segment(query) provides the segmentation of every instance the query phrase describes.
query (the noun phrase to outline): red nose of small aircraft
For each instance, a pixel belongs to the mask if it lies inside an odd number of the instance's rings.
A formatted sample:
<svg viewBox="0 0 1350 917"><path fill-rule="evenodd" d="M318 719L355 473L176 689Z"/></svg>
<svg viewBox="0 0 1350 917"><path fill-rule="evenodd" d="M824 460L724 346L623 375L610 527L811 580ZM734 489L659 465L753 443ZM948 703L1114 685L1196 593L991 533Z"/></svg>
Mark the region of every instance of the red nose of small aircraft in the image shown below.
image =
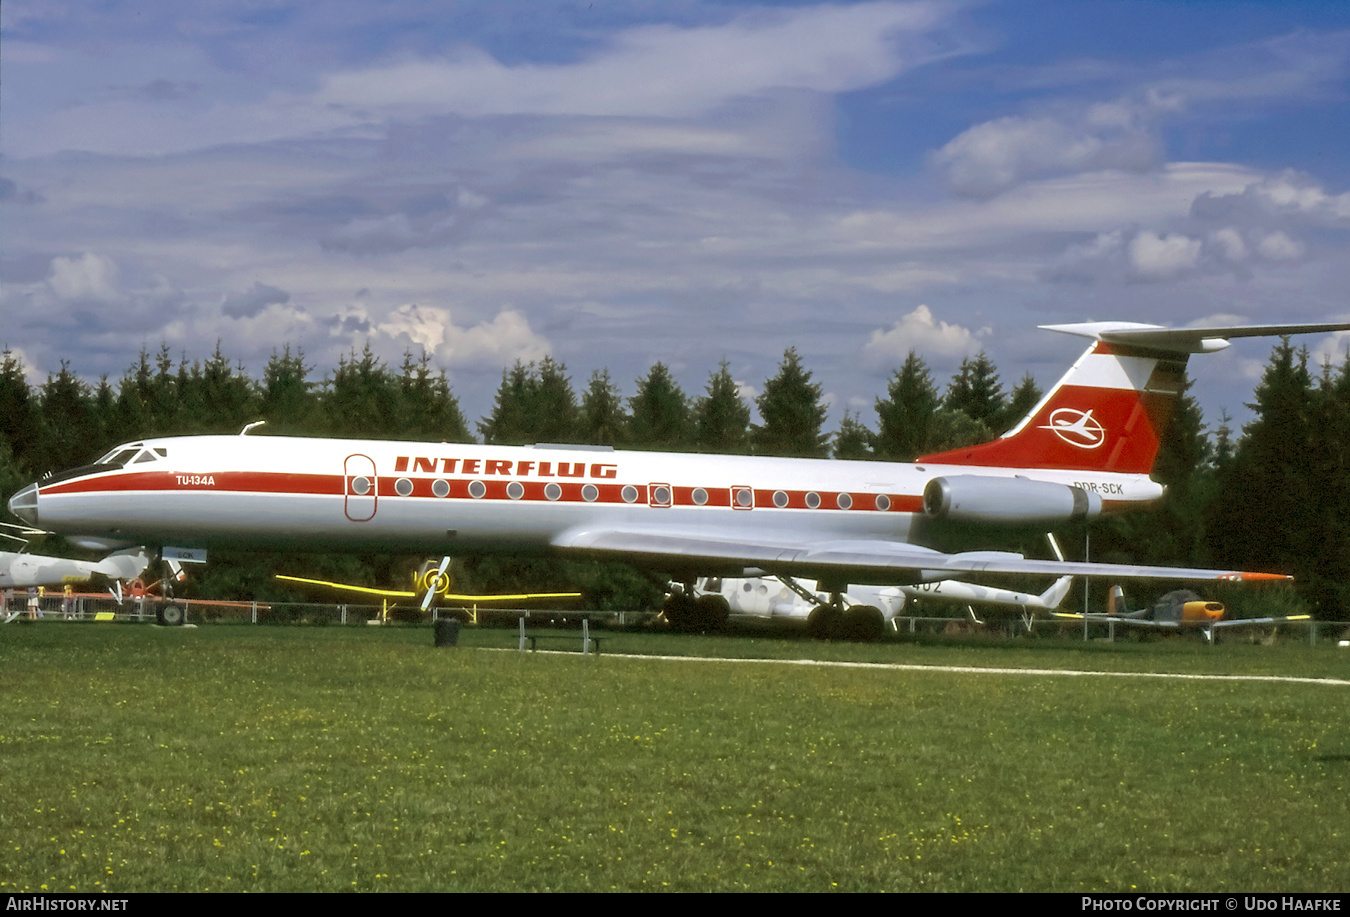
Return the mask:
<svg viewBox="0 0 1350 917"><path fill-rule="evenodd" d="M29 525L34 527L38 527L38 510L37 506L38 488L37 484L31 484L16 493L9 502L9 508L12 513Z"/></svg>

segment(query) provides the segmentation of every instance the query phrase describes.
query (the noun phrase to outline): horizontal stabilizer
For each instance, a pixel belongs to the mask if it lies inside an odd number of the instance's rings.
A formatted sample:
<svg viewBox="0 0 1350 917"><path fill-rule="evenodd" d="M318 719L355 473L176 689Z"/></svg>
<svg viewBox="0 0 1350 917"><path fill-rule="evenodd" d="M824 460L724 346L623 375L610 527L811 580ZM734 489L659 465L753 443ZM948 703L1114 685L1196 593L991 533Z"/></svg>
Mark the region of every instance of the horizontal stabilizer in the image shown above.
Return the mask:
<svg viewBox="0 0 1350 917"><path fill-rule="evenodd" d="M1163 326L1130 322L1091 322L1039 326L1040 328L1086 337L1100 341L1152 350L1179 353L1206 353L1221 350L1229 346L1229 339L1236 337L1282 336L1310 333L1325 333L1350 330L1350 323L1230 326L1173 329Z"/></svg>

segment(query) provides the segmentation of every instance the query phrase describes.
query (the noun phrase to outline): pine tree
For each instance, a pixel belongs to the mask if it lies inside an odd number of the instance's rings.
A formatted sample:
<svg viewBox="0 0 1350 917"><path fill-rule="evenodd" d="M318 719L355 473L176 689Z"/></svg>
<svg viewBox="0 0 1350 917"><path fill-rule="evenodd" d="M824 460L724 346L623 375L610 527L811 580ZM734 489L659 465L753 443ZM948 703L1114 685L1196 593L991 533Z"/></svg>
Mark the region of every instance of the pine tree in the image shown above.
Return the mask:
<svg viewBox="0 0 1350 917"><path fill-rule="evenodd" d="M575 396L565 372L565 366L547 357L537 366L533 363L527 366L518 361L510 371L504 371L491 416L482 420L478 425L485 442L490 444L513 445L574 442L578 434L578 415Z"/></svg>
<svg viewBox="0 0 1350 917"><path fill-rule="evenodd" d="M948 451L987 442L995 437L987 424L958 409L941 408L933 414L929 428L928 443L925 449L926 454Z"/></svg>
<svg viewBox="0 0 1350 917"><path fill-rule="evenodd" d="M864 460L873 458L873 444L875 436L860 420L857 414L846 411L834 440L833 456L838 459L855 460Z"/></svg>
<svg viewBox="0 0 1350 917"><path fill-rule="evenodd" d="M894 373L888 385L888 398L876 400L876 410L879 421L875 450L877 457L891 461L911 461L919 455L934 450L929 443L934 416L939 406L939 397L927 365L912 349L902 367Z"/></svg>
<svg viewBox="0 0 1350 917"><path fill-rule="evenodd" d="M613 385L608 370L595 370L592 375L580 406L579 429L579 440L582 444L620 446L626 441L628 418L624 415L622 397L617 387Z"/></svg>
<svg viewBox="0 0 1350 917"><path fill-rule="evenodd" d="M710 375L705 396L699 399L695 411L695 446L702 452L722 454L746 454L749 450L750 409L742 397L727 362L723 360L717 372Z"/></svg>
<svg viewBox="0 0 1350 917"><path fill-rule="evenodd" d="M802 367L799 357L794 346L786 351L778 374L767 381L757 403L763 423L753 428L751 438L756 454L805 457L825 457L829 452L828 435L821 432L827 409L821 404L821 385L811 383L811 373Z"/></svg>
<svg viewBox="0 0 1350 917"><path fill-rule="evenodd" d="M259 410L273 432L288 433L294 435L319 432L322 426L316 416L317 404L313 383L307 380L313 368L305 364L303 351L298 349L293 353L288 343L280 355L274 350L264 372Z"/></svg>
<svg viewBox="0 0 1350 917"><path fill-rule="evenodd" d="M399 422L402 397L399 383L367 343L359 357L353 352L347 357L341 358L322 398L322 412L332 435L368 438L394 438L400 436Z"/></svg>
<svg viewBox="0 0 1350 917"><path fill-rule="evenodd" d="M1306 351L1296 351L1285 337L1273 352L1256 392L1255 419L1244 428L1244 435L1222 487L1224 498L1211 507L1207 528L1215 562L1241 569L1282 569L1306 580L1317 553L1314 542L1317 537L1316 510L1324 497L1311 472L1314 450L1312 435L1314 398Z"/></svg>
<svg viewBox="0 0 1350 917"><path fill-rule="evenodd" d="M689 401L663 362L656 362L647 375L637 381L636 394L629 401L630 414L629 427L632 444L635 448L663 451L679 451L689 448L693 433Z"/></svg>
<svg viewBox="0 0 1350 917"><path fill-rule="evenodd" d="M16 467L27 473L33 473L46 466L41 457L41 440L40 409L27 380L21 363L11 350L5 349L0 360L0 436L10 447L10 459Z"/></svg>
<svg viewBox="0 0 1350 917"><path fill-rule="evenodd" d="M87 385L70 372L69 362L62 360L58 374L54 377L49 375L42 389L40 408L42 416L43 450L48 457L48 468L63 468L87 464L98 457L101 444L97 420L94 414L92 398Z"/></svg>
<svg viewBox="0 0 1350 917"><path fill-rule="evenodd" d="M143 346L134 364L127 369L118 385L115 426L123 435L117 439L122 442L140 438L154 431L152 407L154 396L154 375L147 350Z"/></svg>
<svg viewBox="0 0 1350 917"><path fill-rule="evenodd" d="M578 440L577 430L578 412L576 398L566 373L566 366L546 356L539 365L537 386L531 411L536 433L534 441L548 443L572 443Z"/></svg>
<svg viewBox="0 0 1350 917"><path fill-rule="evenodd" d="M961 411L992 429L997 425L1007 406L995 367L985 352L981 351L974 359L963 359L959 372L952 379L943 402L943 408Z"/></svg>
<svg viewBox="0 0 1350 917"><path fill-rule="evenodd" d="M259 418L261 403L257 388L242 365L235 364L223 355L219 339L211 356L201 369L200 379L196 385L202 396L204 411L198 422L198 427L212 431L237 433L247 424Z"/></svg>
<svg viewBox="0 0 1350 917"><path fill-rule="evenodd" d="M1004 410L992 428L996 435L1001 435L1020 423L1042 399L1043 393L1030 374L1026 374L1012 393Z"/></svg>
<svg viewBox="0 0 1350 917"><path fill-rule="evenodd" d="M479 431L486 444L523 445L534 441L532 424L528 414L532 400L532 391L537 385L537 379L532 378L533 363L528 368L519 359L510 370L503 370L502 381L494 400L493 413L478 424Z"/></svg>
<svg viewBox="0 0 1350 917"><path fill-rule="evenodd" d="M399 381L402 399L401 435L411 439L447 442L473 442L457 400L452 392L444 371L432 372L429 355L423 351L415 361L410 351L405 351Z"/></svg>

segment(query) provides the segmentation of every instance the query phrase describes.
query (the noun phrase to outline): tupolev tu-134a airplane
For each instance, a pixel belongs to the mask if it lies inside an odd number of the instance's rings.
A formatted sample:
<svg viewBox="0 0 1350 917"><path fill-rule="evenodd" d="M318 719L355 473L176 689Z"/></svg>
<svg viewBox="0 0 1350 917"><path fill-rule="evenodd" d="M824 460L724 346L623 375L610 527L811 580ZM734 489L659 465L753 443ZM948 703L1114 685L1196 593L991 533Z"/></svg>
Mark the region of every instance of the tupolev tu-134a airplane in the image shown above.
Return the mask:
<svg viewBox="0 0 1350 917"><path fill-rule="evenodd" d="M816 579L827 593L843 594L850 584L886 585L977 578L992 573L1164 578L1182 580L1287 578L1275 574L1027 559L1018 554L988 551L947 554L911 542L921 516L988 524L1051 524L1145 504L1161 496L1163 488L1149 477L1160 440L1183 389L1188 355L1223 349L1230 338L1348 330L1350 323L1180 329L1112 321L1044 327L1093 339L1089 349L1020 424L996 441L898 463L642 452L550 445L516 447L238 435L148 439L118 447L94 464L53 474L13 495L9 508L28 525L70 536L79 545L113 547L130 544L291 546L319 544L335 549L433 550L448 555L490 550L538 550L623 559L693 582L697 576L784 575Z"/></svg>

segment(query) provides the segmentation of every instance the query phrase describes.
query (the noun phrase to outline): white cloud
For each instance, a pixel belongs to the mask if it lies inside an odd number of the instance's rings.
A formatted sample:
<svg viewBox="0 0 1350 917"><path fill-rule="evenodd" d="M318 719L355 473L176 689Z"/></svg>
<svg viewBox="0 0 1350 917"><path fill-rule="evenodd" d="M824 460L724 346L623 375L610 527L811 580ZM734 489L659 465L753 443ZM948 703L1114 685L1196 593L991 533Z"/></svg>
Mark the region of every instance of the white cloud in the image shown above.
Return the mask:
<svg viewBox="0 0 1350 917"><path fill-rule="evenodd" d="M996 196L1028 179L1058 174L1115 170L1138 172L1154 169L1162 165L1161 147L1153 126L1157 111L1166 107L1160 101L1142 105L1120 102L1095 104L1075 113L1034 117L1006 117L976 125L955 137L930 158L943 173L949 187L958 194L982 199Z"/></svg>
<svg viewBox="0 0 1350 917"><path fill-rule="evenodd" d="M538 361L551 353L552 348L547 339L533 331L526 316L513 309L503 309L493 320L468 327L454 325L450 309L407 304L395 310L388 318L373 323L373 330L379 334L405 341L440 359L446 365L453 367L478 366L509 366L518 360L526 362Z"/></svg>
<svg viewBox="0 0 1350 917"><path fill-rule="evenodd" d="M1310 348L1310 367L1316 369L1327 363L1338 369L1343 366L1350 365L1350 332L1337 332L1322 339L1315 345ZM1345 320L1344 315L1338 320Z"/></svg>
<svg viewBox="0 0 1350 917"><path fill-rule="evenodd" d="M977 339L977 334L988 334L989 328L974 332L962 326L936 320L927 305L919 305L916 309L892 325L890 329L876 329L862 351L868 362L875 366L889 367L903 361L911 350L924 354L937 354L945 356L964 356L978 351L981 346Z"/></svg>
<svg viewBox="0 0 1350 917"><path fill-rule="evenodd" d="M1152 231L1142 231L1135 235L1128 247L1129 264L1137 275L1146 279L1167 279L1195 268L1199 261L1202 245L1201 240L1174 233L1161 237Z"/></svg>
<svg viewBox="0 0 1350 917"><path fill-rule="evenodd" d="M72 302L85 302L114 303L124 299L121 284L120 272L115 262L110 258L90 252L86 252L77 258L57 257L52 259L48 284L55 295L62 300Z"/></svg>
<svg viewBox="0 0 1350 917"><path fill-rule="evenodd" d="M405 114L519 114L686 117L707 111L733 98L786 88L838 93L879 83L927 59L921 52L902 49L896 41L906 33L921 34L940 24L949 13L949 3L880 3L752 12L723 25L683 28L666 25L640 27L618 34L608 49L578 63L505 65L477 48L465 48L443 59L412 59L376 68L329 74L314 102L321 108Z"/></svg>
<svg viewBox="0 0 1350 917"><path fill-rule="evenodd" d="M1350 192L1335 195L1329 194L1310 177L1294 171L1286 171L1249 184L1238 193L1201 195L1195 201L1192 210L1193 215L1201 219L1240 220L1244 222L1269 222L1272 218L1308 225L1343 227L1350 223Z"/></svg>
<svg viewBox="0 0 1350 917"><path fill-rule="evenodd" d="M1255 187L1256 194L1274 208L1287 212L1291 211L1321 218L1328 221L1350 220L1350 192L1330 196L1310 179L1295 172L1286 172L1276 178L1270 179Z"/></svg>
<svg viewBox="0 0 1350 917"><path fill-rule="evenodd" d="M1215 163L1182 163L1144 174L1115 171L1077 174L1025 183L991 200L945 202L927 209L905 208L858 210L837 218L831 226L839 242L866 248L889 248L918 253L941 249L977 251L985 246L1019 244L1035 233L1101 233L1107 227L1159 225L1186 218L1196 197L1209 193L1225 194L1240 191L1257 177L1250 169Z"/></svg>
<svg viewBox="0 0 1350 917"><path fill-rule="evenodd" d="M252 287L244 293L227 293L222 299L221 310L227 317L240 318L255 316L269 305L287 303L291 296L283 290L255 281Z"/></svg>
<svg viewBox="0 0 1350 917"><path fill-rule="evenodd" d="M1226 227L1211 233L1210 238L1211 245L1225 261L1235 264L1245 261L1248 256L1247 246L1238 230L1233 227Z"/></svg>
<svg viewBox="0 0 1350 917"><path fill-rule="evenodd" d="M1282 231L1275 231L1263 237L1257 247L1262 256L1271 261L1290 261L1300 259L1306 247L1290 237Z"/></svg>

